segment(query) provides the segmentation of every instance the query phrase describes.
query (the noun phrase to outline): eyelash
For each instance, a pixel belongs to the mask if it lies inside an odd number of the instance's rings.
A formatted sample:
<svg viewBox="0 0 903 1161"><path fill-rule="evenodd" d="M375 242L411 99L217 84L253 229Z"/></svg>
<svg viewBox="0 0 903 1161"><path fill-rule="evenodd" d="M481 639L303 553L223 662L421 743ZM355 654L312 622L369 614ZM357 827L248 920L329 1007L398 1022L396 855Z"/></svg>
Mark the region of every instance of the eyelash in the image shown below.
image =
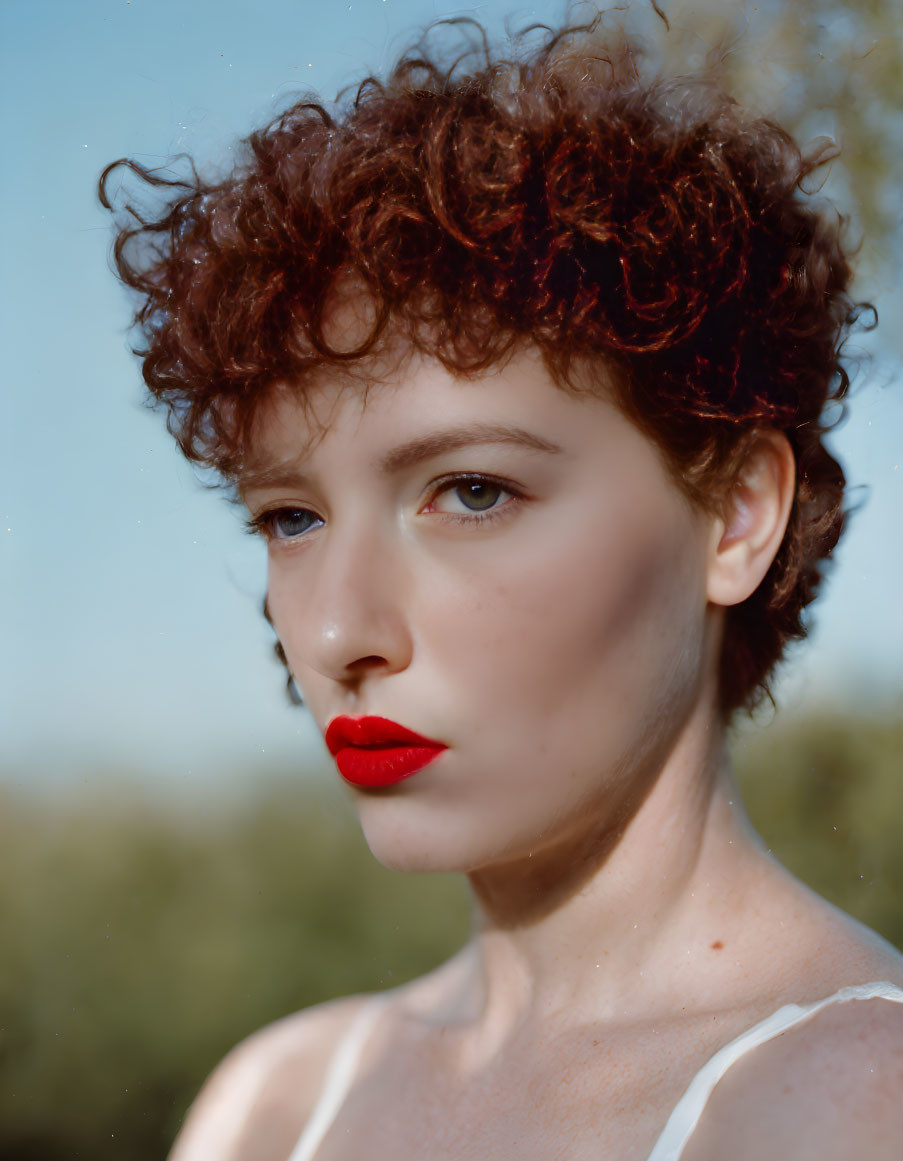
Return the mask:
<svg viewBox="0 0 903 1161"><path fill-rule="evenodd" d="M426 506L427 510L442 495L459 486L470 483L484 484L497 488L508 497L507 501L482 512L475 511L471 514L441 512L437 513L445 523L467 526L482 525L501 517L524 499L523 493L507 480L479 473L456 473L436 480L432 486L430 498ZM305 538L308 530L295 536L278 536L275 530L277 521L287 516L307 513L319 520L311 510L298 506L284 506L263 512L247 520L245 525L249 533L262 535L268 542L297 543Z"/></svg>

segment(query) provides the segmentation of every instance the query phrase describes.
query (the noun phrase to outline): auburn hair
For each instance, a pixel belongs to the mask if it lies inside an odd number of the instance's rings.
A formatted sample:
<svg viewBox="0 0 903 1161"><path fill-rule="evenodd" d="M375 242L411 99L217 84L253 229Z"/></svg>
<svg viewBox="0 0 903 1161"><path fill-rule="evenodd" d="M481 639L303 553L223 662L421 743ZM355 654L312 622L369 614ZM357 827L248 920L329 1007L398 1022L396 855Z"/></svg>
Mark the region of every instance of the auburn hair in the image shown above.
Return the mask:
<svg viewBox="0 0 903 1161"><path fill-rule="evenodd" d="M698 504L717 504L757 429L785 432L795 452L798 484L786 536L765 580L745 602L728 610L719 677L724 714L758 702L788 641L805 636L804 613L843 524L844 473L823 445L825 404L846 394L850 379L841 356L844 339L862 311L847 294L851 275L838 214L803 190L804 180L827 158L824 151L806 156L779 125L750 115L706 79L644 79L636 50L603 44L594 27L564 30L504 60L485 46L449 68L421 45L404 55L383 80L368 76L355 93L331 106L305 98L246 140L243 158L227 177L206 180L193 169L182 178L123 158L103 171L99 196L109 209L110 174L125 165L162 198L153 214L126 205L113 250L118 277L140 296L135 317L145 380L185 454L233 481L240 477L255 411L275 384L290 384L300 395L323 369L363 370L390 340L439 360L456 375L475 376L501 363L518 347L532 343L563 390L576 389L575 367L603 367L624 411L661 449L677 481ZM370 327L353 350L330 345L329 315L342 287L352 285L371 300Z"/></svg>

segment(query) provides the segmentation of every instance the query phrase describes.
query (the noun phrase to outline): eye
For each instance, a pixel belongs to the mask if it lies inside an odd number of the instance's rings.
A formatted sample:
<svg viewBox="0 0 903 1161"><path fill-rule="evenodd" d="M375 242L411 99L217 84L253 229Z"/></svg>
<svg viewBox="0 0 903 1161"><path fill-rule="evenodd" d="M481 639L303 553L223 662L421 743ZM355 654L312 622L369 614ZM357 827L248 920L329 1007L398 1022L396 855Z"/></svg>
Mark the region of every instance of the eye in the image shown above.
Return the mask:
<svg viewBox="0 0 903 1161"><path fill-rule="evenodd" d="M479 520L483 514L489 516L507 505L506 501L516 499L516 493L495 479L475 474L455 475L440 482L427 510L461 518Z"/></svg>
<svg viewBox="0 0 903 1161"><path fill-rule="evenodd" d="M249 531L261 533L268 541L283 541L296 540L323 523L322 519L309 509L284 507L264 512L248 521Z"/></svg>

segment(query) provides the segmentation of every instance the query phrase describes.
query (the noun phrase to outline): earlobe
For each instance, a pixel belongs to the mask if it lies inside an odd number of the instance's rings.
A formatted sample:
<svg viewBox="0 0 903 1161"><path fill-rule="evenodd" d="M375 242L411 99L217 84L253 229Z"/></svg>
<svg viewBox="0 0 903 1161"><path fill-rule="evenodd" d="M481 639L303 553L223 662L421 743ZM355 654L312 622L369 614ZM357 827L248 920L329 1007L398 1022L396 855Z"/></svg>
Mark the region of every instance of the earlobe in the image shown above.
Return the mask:
<svg viewBox="0 0 903 1161"><path fill-rule="evenodd" d="M726 501L722 515L713 521L709 554L707 596L714 605L729 606L739 604L754 592L765 576L781 544L794 499L796 484L795 457L786 436L774 430L763 430L755 434Z"/></svg>

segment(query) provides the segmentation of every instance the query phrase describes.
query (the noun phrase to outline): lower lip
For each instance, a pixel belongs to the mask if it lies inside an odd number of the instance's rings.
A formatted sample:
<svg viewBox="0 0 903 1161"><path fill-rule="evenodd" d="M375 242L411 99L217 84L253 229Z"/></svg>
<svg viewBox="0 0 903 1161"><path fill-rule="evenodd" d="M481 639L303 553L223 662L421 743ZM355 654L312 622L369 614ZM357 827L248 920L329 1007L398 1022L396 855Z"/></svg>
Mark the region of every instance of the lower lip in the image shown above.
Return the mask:
<svg viewBox="0 0 903 1161"><path fill-rule="evenodd" d="M371 748L347 746L337 752L335 759L339 772L346 781L360 787L384 787L393 785L406 779L417 773L437 758L444 750L431 747L418 746L376 747Z"/></svg>

